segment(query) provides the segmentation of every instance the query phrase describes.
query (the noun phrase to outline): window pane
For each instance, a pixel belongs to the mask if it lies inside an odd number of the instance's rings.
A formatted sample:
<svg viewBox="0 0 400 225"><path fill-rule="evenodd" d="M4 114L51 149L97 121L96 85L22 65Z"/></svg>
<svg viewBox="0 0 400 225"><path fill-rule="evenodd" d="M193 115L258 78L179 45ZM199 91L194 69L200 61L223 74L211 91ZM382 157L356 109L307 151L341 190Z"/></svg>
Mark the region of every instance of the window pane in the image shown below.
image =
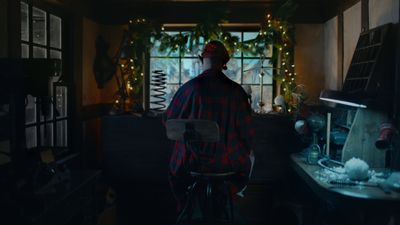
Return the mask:
<svg viewBox="0 0 400 225"><path fill-rule="evenodd" d="M50 46L56 48L61 49L61 18L58 17L50 14Z"/></svg>
<svg viewBox="0 0 400 225"><path fill-rule="evenodd" d="M33 50L33 58L47 58L47 53L45 48L35 47L34 45Z"/></svg>
<svg viewBox="0 0 400 225"><path fill-rule="evenodd" d="M21 2L21 36L21 40L28 41L29 41L29 25L28 21L29 15L28 4Z"/></svg>
<svg viewBox="0 0 400 225"><path fill-rule="evenodd" d="M204 48L204 38L200 37L198 41L198 45L194 39L193 44L191 52L190 50L185 52L185 56L194 57L198 57L199 54L200 56ZM186 48L188 48L190 47L190 43L187 43L186 46Z"/></svg>
<svg viewBox="0 0 400 225"><path fill-rule="evenodd" d="M167 83L174 83L178 84L179 82L179 59L169 58L152 58L150 61L151 68L150 69L151 71L158 70L162 70L167 76Z"/></svg>
<svg viewBox="0 0 400 225"><path fill-rule="evenodd" d="M62 57L62 55L61 51L51 50L50 51L50 58L55 59L61 59Z"/></svg>
<svg viewBox="0 0 400 225"><path fill-rule="evenodd" d="M67 125L67 120L57 121L57 126L56 130L57 134L56 141L56 145L60 147L66 147L68 146L68 142Z"/></svg>
<svg viewBox="0 0 400 225"><path fill-rule="evenodd" d="M239 59L233 58L231 59L230 59L227 65L227 70L223 71L224 74L232 80L240 84L241 80L241 60Z"/></svg>
<svg viewBox="0 0 400 225"><path fill-rule="evenodd" d="M25 121L27 124L36 122L36 102L35 104L36 98L30 95L27 95L26 101L25 114Z"/></svg>
<svg viewBox="0 0 400 225"><path fill-rule="evenodd" d="M273 72L272 68L261 68L261 61L257 59L244 59L243 62L243 84L259 84L260 82L260 77L259 75L263 69L264 74L263 81L264 84L272 84L273 79L272 78ZM262 66L265 67L271 67L270 63L269 65L269 60L264 60L264 64Z"/></svg>
<svg viewBox="0 0 400 225"><path fill-rule="evenodd" d="M166 96L166 100L168 101L166 101L167 105L168 106L175 94L179 87L179 85L167 85L166 94L167 92Z"/></svg>
<svg viewBox="0 0 400 225"><path fill-rule="evenodd" d="M272 85L264 85L263 88L263 98L262 100L265 105L264 105L263 109L267 112L272 110L272 96L273 90ZM259 85L251 85L251 93L250 93L252 97L252 108L256 111L260 109L258 105L261 99L260 96L261 96L260 89Z"/></svg>
<svg viewBox="0 0 400 225"><path fill-rule="evenodd" d="M29 127L25 129L26 141L26 147L29 148L33 148L37 146L37 140L36 131L36 127Z"/></svg>
<svg viewBox="0 0 400 225"><path fill-rule="evenodd" d="M196 58L195 59L189 58L185 58L187 59L182 59L182 66L181 75L182 83L184 83L195 77L201 73L201 64L200 60Z"/></svg>
<svg viewBox="0 0 400 225"><path fill-rule="evenodd" d="M244 42L252 39L256 38L258 34L258 32L244 32L243 35L243 40ZM242 54L244 55L242 56L247 57L251 56L255 57L259 57L261 56L249 53Z"/></svg>
<svg viewBox="0 0 400 225"><path fill-rule="evenodd" d="M166 56L175 57L179 57L179 51L170 52L170 49L165 50L167 51L161 52L159 50L160 42L158 41L154 41L154 46L151 50L150 56ZM166 32L167 34L172 36L173 35L179 34L179 32Z"/></svg>
<svg viewBox="0 0 400 225"><path fill-rule="evenodd" d="M33 7L32 10L32 14L33 18L32 22L33 30L33 42L37 44L46 45L47 38L46 35L46 12L37 8Z"/></svg>
<svg viewBox="0 0 400 225"><path fill-rule="evenodd" d="M51 123L46 123L45 125L41 125L40 127L41 139L41 146L53 146L53 124Z"/></svg>
<svg viewBox="0 0 400 225"><path fill-rule="evenodd" d="M231 32L231 35L235 37L238 37L238 41L240 42L242 41L242 37L241 32ZM236 51L234 54L234 57L241 57L241 53L240 51Z"/></svg>
<svg viewBox="0 0 400 225"><path fill-rule="evenodd" d="M67 87L57 86L56 89L56 94L55 99L56 97L56 103L57 117L65 117L68 115L67 112Z"/></svg>
<svg viewBox="0 0 400 225"><path fill-rule="evenodd" d="M48 98L42 98L42 101L40 107L40 121L48 121L52 119L53 117L53 111L52 98L46 97Z"/></svg>
<svg viewBox="0 0 400 225"><path fill-rule="evenodd" d="M161 90L154 86L151 86L150 91L150 109L154 110L158 109L159 110L165 109L167 105L167 101L166 96L167 98L166 91L167 91L165 86L165 89Z"/></svg>
<svg viewBox="0 0 400 225"><path fill-rule="evenodd" d="M29 58L29 46L25 44L21 44L21 58Z"/></svg>

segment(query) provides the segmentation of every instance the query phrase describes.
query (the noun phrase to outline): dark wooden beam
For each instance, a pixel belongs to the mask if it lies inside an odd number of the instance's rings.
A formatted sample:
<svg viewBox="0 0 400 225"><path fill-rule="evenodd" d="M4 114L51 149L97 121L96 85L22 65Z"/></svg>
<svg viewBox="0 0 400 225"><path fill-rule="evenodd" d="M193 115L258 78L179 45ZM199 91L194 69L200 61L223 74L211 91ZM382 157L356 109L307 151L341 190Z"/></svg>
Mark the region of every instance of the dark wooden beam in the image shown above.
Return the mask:
<svg viewBox="0 0 400 225"><path fill-rule="evenodd" d="M337 74L338 78L337 83L338 90L341 90L343 85L344 79L344 31L344 23L343 12L341 12L337 15L338 23L337 43L337 58L338 56L337 63L338 61Z"/></svg>
<svg viewBox="0 0 400 225"><path fill-rule="evenodd" d="M125 24L130 18L139 17L145 17L163 23L187 23L189 22L196 23L204 19L204 17L209 11L226 12L228 21L236 23L259 23L264 21L266 13L273 13L279 8L283 1L266 2L254 1L246 2L248 1L234 2L219 1L217 2L139 2L104 4L100 4L94 5L89 17L102 24ZM309 1L299 3L299 6L291 19L293 23L321 23L327 20L327 14L328 8L338 6L337 1Z"/></svg>
<svg viewBox="0 0 400 225"><path fill-rule="evenodd" d="M21 49L20 44L21 36L20 9L20 1L8 0L8 26L7 24L8 30L7 29L8 35L8 57L11 58L20 58Z"/></svg>
<svg viewBox="0 0 400 225"><path fill-rule="evenodd" d="M361 0L361 32L363 32L369 30L369 0Z"/></svg>

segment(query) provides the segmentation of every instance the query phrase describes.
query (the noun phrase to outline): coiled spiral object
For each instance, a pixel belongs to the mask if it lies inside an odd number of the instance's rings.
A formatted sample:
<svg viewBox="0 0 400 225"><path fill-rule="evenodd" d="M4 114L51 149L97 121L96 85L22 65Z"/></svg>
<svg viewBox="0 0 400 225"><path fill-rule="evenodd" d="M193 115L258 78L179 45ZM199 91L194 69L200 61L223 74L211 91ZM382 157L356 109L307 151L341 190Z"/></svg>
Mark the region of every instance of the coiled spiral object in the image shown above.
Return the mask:
<svg viewBox="0 0 400 225"><path fill-rule="evenodd" d="M165 103L166 101L166 90L165 92L166 86L166 74L161 70L154 70L151 79L151 87L152 85L151 91L152 91L150 104L152 105L151 110L157 111L161 111L165 109L166 105Z"/></svg>

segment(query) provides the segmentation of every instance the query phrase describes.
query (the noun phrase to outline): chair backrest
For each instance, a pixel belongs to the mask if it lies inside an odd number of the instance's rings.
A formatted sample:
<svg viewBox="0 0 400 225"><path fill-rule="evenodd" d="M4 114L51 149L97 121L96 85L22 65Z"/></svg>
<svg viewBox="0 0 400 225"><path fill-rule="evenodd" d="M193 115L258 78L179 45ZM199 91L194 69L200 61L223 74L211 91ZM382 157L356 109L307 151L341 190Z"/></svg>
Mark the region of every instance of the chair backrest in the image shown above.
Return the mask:
<svg viewBox="0 0 400 225"><path fill-rule="evenodd" d="M191 119L172 119L166 121L166 127L167 135L168 139L177 141L192 142L218 142L220 137L219 132L219 127L217 123L213 121L209 120Z"/></svg>

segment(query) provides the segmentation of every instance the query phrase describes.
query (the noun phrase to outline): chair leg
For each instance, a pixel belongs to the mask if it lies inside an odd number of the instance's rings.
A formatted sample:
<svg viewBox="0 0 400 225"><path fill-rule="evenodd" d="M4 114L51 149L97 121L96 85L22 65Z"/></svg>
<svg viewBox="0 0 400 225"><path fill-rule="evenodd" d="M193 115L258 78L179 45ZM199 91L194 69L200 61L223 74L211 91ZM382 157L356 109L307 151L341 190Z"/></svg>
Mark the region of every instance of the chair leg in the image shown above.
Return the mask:
<svg viewBox="0 0 400 225"><path fill-rule="evenodd" d="M214 210L213 199L213 187L211 183L207 183L206 192L206 204L205 215L206 223L210 225L214 225Z"/></svg>
<svg viewBox="0 0 400 225"><path fill-rule="evenodd" d="M230 211L230 219L228 216L228 218L230 221L231 225L234 225L234 216L233 203L232 196L229 185L226 181L224 185L226 189L227 196L227 200L229 205Z"/></svg>
<svg viewBox="0 0 400 225"><path fill-rule="evenodd" d="M184 207L180 213L175 224L175 225L179 225L181 224L186 213L188 212L188 207L192 205L192 200L196 190L197 183L196 182L192 185L191 189L188 194L188 199L187 199ZM189 210L189 219L191 220L191 213Z"/></svg>

